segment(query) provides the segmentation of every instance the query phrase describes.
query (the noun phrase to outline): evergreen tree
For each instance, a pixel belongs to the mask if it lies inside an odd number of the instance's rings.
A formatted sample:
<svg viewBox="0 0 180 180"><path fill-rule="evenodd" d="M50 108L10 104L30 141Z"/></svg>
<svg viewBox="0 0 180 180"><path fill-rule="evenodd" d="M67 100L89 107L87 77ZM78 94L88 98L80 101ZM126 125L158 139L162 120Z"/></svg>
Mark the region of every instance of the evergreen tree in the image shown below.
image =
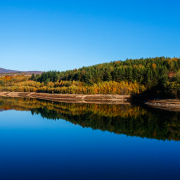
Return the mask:
<svg viewBox="0 0 180 180"><path fill-rule="evenodd" d="M30 79L33 80L35 80L35 74L34 73L32 74Z"/></svg>

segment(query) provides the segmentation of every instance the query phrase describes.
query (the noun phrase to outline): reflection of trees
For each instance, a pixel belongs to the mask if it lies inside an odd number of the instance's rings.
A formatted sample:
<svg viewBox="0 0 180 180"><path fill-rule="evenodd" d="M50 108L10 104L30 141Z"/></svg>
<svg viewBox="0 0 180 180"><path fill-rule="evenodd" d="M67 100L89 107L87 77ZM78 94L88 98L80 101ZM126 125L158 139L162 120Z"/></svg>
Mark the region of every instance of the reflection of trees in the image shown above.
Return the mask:
<svg viewBox="0 0 180 180"><path fill-rule="evenodd" d="M93 104L77 104L59 103L48 101L34 99L16 98L0 98L2 104L3 102L3 108L9 109L24 110L29 110L35 108L41 108L45 107L50 110L55 110L59 113L69 113L75 115L84 113L88 111L88 112L92 112L95 114L99 114L104 116L113 117L119 116L119 115L124 117L139 116L139 112L141 114L147 112L141 108L141 112L139 109L141 107L135 106L133 107L129 105L113 105Z"/></svg>
<svg viewBox="0 0 180 180"><path fill-rule="evenodd" d="M138 117L133 116L131 117L123 117L119 116L113 117L102 116L98 114L93 114L92 112L88 112L84 114L74 115L66 113L58 113L57 111L53 110L49 110L46 108L40 108L38 109L33 109L31 110L32 114L36 113L37 114L41 114L42 117L50 119L64 119L74 124L78 124L82 126L83 127L90 127L93 129L99 129L103 131L108 131L113 132L117 134L125 134L131 136L138 136L142 137L159 139L166 140L166 139L171 140L179 140L180 138L180 122L174 119L176 118L173 118L178 116L169 116L157 114L152 114L151 112L147 112L145 115L141 115Z"/></svg>
<svg viewBox="0 0 180 180"><path fill-rule="evenodd" d="M123 105L105 105L83 104L77 104L55 103L51 102L32 99L3 98L0 102L0 109L8 109L27 110L31 110L32 115L39 114L44 118L56 120L60 119L64 119L74 124L78 124L84 127L90 127L93 129L99 129L105 131L113 132L117 134L125 134L131 136L137 136L149 138L159 139L166 140L180 140L180 121L177 119L180 119L180 113L169 112L165 111L153 110L146 110L142 108L137 106Z"/></svg>

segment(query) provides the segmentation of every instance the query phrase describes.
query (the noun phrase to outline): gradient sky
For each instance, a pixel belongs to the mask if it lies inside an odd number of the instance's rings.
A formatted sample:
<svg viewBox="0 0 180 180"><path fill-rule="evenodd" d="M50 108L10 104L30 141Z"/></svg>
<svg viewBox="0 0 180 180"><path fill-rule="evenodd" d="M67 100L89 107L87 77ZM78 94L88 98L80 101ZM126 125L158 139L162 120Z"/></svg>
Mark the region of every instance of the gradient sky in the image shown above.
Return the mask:
<svg viewBox="0 0 180 180"><path fill-rule="evenodd" d="M61 71L71 69L117 60L125 60L126 58L157 57L157 56L180 57L180 11L179 13L180 4L180 0L88 0L0 0L0 67L9 69L22 70L40 70L44 71L51 70L57 70Z"/></svg>

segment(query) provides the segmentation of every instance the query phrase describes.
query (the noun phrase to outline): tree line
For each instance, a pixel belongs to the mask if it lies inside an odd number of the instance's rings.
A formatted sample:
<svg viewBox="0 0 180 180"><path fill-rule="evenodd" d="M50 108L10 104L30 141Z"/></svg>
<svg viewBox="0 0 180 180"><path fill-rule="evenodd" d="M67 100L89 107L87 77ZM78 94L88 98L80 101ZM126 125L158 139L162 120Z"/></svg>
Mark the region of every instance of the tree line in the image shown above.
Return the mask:
<svg viewBox="0 0 180 180"><path fill-rule="evenodd" d="M120 82L125 81L131 83L138 83L144 86L146 90L153 88L151 87L156 87L155 90L156 95L162 95L172 97L180 97L180 58L158 57L153 58L129 59L123 61L117 61L95 65L94 66L84 67L77 69L60 72L58 71L52 71L44 72L40 75L37 76L33 75L31 79L43 83L48 84L49 82L72 81L77 81L82 82L89 86L91 86L96 83L103 83L104 81L111 82L111 81Z"/></svg>
<svg viewBox="0 0 180 180"><path fill-rule="evenodd" d="M70 81L80 81L90 85L94 83L98 83L104 81L114 81L119 82L125 80L129 82L133 82L135 81L148 86L156 85L158 83L158 79L162 78L164 75L168 75L168 73L174 72L178 72L180 67L180 59L175 58L155 57L157 58L135 59L136 60L128 59L125 61L116 61L108 63L105 63L87 67L83 67L78 69L70 70L61 72L57 71L52 71L44 72L39 76L38 74L36 78L33 74L32 79L41 82L47 83L51 81L54 82L63 80Z"/></svg>
<svg viewBox="0 0 180 180"><path fill-rule="evenodd" d="M128 59L124 61L115 61L108 63L99 64L92 66L71 70L59 72L60 71L53 71L43 72L41 75L37 74L38 75L33 74L30 78L27 76L8 76L0 77L0 91L13 91L36 92L61 93L72 93L95 94L137 94L141 93L152 94L155 96L161 97L180 98L180 58L156 57L157 58L135 59Z"/></svg>

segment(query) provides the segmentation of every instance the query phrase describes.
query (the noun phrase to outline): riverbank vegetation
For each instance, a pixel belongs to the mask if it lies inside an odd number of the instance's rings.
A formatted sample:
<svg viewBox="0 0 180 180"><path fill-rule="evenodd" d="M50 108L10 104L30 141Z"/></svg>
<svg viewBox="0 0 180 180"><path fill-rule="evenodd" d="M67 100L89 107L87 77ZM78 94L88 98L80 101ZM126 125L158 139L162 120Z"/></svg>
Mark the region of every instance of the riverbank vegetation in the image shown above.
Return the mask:
<svg viewBox="0 0 180 180"><path fill-rule="evenodd" d="M58 71L54 71L44 72L40 75L32 75L29 79L27 76L15 77L0 77L0 90L3 91L41 92L56 93L66 93L89 94L139 94L141 93L153 95L157 97L180 98L180 58L156 57L157 58L135 59L136 60L129 59L125 61L117 61L95 65L94 66L84 67L77 69L60 72Z"/></svg>
<svg viewBox="0 0 180 180"><path fill-rule="evenodd" d="M7 91L14 92L12 91L19 92L39 92L54 93L58 93L67 94L65 93L74 94L120 94L124 95L129 94L134 94L142 92L146 89L143 85L139 85L138 83L131 83L126 81L118 82L113 81L107 82L96 83L90 86L86 85L85 83L73 81L63 81L52 83L54 82L50 82L45 85L44 82L40 83L41 82L29 81L23 81L25 82L13 83L10 85L0 87L1 92L2 91Z"/></svg>

